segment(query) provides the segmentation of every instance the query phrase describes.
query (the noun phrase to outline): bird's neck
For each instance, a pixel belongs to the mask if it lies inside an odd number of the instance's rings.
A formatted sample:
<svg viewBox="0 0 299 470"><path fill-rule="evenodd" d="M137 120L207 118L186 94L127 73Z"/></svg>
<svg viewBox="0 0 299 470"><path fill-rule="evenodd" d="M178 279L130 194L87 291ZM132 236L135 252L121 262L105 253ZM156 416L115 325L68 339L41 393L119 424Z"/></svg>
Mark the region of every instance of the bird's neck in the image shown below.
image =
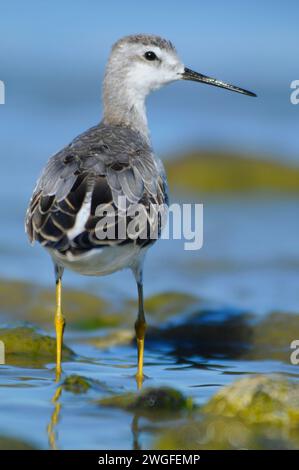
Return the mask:
<svg viewBox="0 0 299 470"><path fill-rule="evenodd" d="M126 84L120 85L113 81L105 79L104 82L103 92L104 110L104 123L111 125L120 125L129 127L141 133L146 140L149 141L149 132L148 128L145 103L146 93L142 90L138 90L134 87L127 86Z"/></svg>

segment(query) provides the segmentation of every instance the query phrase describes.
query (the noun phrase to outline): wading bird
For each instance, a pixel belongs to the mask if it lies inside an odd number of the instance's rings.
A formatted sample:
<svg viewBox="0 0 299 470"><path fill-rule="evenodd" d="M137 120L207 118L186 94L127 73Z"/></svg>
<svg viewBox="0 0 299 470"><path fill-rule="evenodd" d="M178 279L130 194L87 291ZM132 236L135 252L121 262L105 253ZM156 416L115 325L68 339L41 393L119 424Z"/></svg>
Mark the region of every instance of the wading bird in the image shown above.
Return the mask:
<svg viewBox="0 0 299 470"><path fill-rule="evenodd" d="M62 275L65 268L87 275L101 276L126 268L131 269L137 282L139 303L138 314L135 325L138 354L137 382L140 387L143 379L143 360L146 325L143 303L143 284L142 277L144 254L157 237L139 236L145 227L137 227L136 236L119 236L120 221L131 221L130 208L137 203L143 207L146 215L146 224L159 236L163 219L149 215L153 206L165 206L168 202L166 176L161 162L154 153L150 142L144 98L152 91L177 80L190 80L223 88L247 95L256 96L251 92L193 71L184 66L171 42L158 36L141 34L123 37L113 46L104 77L103 94L104 116L100 123L77 137L66 147L50 158L39 179L29 204L26 217L26 231L32 243L36 240L48 250L54 263L56 279L56 310L55 321L57 348L56 373L58 380L61 374L61 358L63 335L65 323L61 308ZM106 227L114 228L114 237L99 236L97 229L104 220ZM98 208L112 206L117 216L109 219ZM126 203L120 208L119 198Z"/></svg>

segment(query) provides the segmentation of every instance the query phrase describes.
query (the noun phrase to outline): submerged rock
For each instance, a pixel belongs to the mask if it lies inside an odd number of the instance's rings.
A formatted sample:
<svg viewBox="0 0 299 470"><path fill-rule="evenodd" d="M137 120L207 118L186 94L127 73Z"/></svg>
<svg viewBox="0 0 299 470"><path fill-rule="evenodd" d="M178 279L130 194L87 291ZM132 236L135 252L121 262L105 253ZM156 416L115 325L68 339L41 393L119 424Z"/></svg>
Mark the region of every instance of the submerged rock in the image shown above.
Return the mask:
<svg viewBox="0 0 299 470"><path fill-rule="evenodd" d="M160 388L149 388L144 390L139 393L127 393L110 397L104 398L98 401L99 404L103 406L114 407L131 411L148 412L146 411L157 412L174 412L184 410L189 410L193 408L192 400L190 398L186 398L182 393L174 389L167 387L162 387Z"/></svg>
<svg viewBox="0 0 299 470"><path fill-rule="evenodd" d="M156 447L160 449L294 449L299 447L299 384L278 376L266 376L260 375L241 379L228 386L224 387L218 392L184 424L180 425L174 430L165 430L156 443Z"/></svg>
<svg viewBox="0 0 299 470"><path fill-rule="evenodd" d="M80 394L85 393L92 388L93 382L91 379L77 375L74 374L69 376L63 381L62 386L63 390L76 394Z"/></svg>

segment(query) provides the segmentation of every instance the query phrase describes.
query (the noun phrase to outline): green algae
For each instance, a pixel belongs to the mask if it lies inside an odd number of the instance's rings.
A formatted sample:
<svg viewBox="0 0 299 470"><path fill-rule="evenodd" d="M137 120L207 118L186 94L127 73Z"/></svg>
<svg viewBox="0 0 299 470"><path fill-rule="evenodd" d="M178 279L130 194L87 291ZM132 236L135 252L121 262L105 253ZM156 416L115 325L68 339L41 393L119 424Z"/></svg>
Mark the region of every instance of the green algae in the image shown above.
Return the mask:
<svg viewBox="0 0 299 470"><path fill-rule="evenodd" d="M74 394L81 394L86 393L92 388L93 382L93 381L85 377L73 374L65 378L65 379L62 384L63 391L64 390L70 392Z"/></svg>
<svg viewBox="0 0 299 470"><path fill-rule="evenodd" d="M52 289L42 288L29 283L11 280L9 281L0 279L0 313L4 319L9 318L10 321L25 320L31 323L41 325L46 328L53 325L55 313L55 287ZM121 315L114 313L111 305L107 302L99 297L88 293L65 288L63 291L63 313L69 328L84 330L90 330L100 328L118 326L123 320Z"/></svg>
<svg viewBox="0 0 299 470"><path fill-rule="evenodd" d="M56 340L52 337L38 333L34 328L28 327L18 327L14 328L0 328L0 340L3 341L5 349L5 356L6 362L10 363L11 356L13 356L14 362L18 356L22 359L30 357L41 360L41 358L44 360L48 359L52 361L55 357L56 353ZM64 345L62 353L64 360L68 360L74 357L72 350Z"/></svg>
<svg viewBox="0 0 299 470"><path fill-rule="evenodd" d="M194 152L184 155L180 155L178 159L168 161L166 167L169 183L171 187L175 187L189 191L211 192L216 193L263 191L276 191L288 193L298 193L299 189L299 168L271 160L259 159L255 156L247 155L238 155L226 153L198 152Z"/></svg>
<svg viewBox="0 0 299 470"><path fill-rule="evenodd" d="M290 356L291 352L290 347L292 341L299 336L299 315L283 312L272 312L257 322L252 326L251 347L249 351L244 356L249 359L253 359L258 360L268 358L275 360L279 360L290 363Z"/></svg>
<svg viewBox="0 0 299 470"><path fill-rule="evenodd" d="M35 448L30 444L21 440L10 437L4 436L0 436L0 450L35 450Z"/></svg>
<svg viewBox="0 0 299 470"><path fill-rule="evenodd" d="M187 293L179 292L174 292L165 292L157 294L145 299L145 311L155 320L159 320L166 319L175 315L182 314L190 308L196 305L198 305L199 301L198 297Z"/></svg>
<svg viewBox="0 0 299 470"><path fill-rule="evenodd" d="M108 407L118 408L130 411L147 412L175 412L183 410L189 410L193 408L193 404L191 399L184 396L181 392L169 387L161 387L159 388L151 388L145 389L138 393L126 393L104 398L98 401L98 404Z"/></svg>
<svg viewBox="0 0 299 470"><path fill-rule="evenodd" d="M194 413L191 418L180 424L174 429L164 429L155 443L158 449L197 449L202 450L213 449L293 449L298 448L299 442L299 384L286 379L282 376L273 376L260 375L246 377L220 389L208 402Z"/></svg>
<svg viewBox="0 0 299 470"><path fill-rule="evenodd" d="M220 390L202 409L203 412L224 417L232 417L237 416L245 422L251 424L260 424L280 426L295 427L299 427L299 384L285 379L282 377L273 377L258 375L259 376L246 377Z"/></svg>
<svg viewBox="0 0 299 470"><path fill-rule="evenodd" d="M144 303L145 311L153 323L159 323L177 315L184 315L189 309L199 305L200 300L197 296L182 292L169 291L165 292L161 292L145 298ZM123 310L124 316L130 318L134 322L137 315L138 308L137 299L131 299L125 303Z"/></svg>

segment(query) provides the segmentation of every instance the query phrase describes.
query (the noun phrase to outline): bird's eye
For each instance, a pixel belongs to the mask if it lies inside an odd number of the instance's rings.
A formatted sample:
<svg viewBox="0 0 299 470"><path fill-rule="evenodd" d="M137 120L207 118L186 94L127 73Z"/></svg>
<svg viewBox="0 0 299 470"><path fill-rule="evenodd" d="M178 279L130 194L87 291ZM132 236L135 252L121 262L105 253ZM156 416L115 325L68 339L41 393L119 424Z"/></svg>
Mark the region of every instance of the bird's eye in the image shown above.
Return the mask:
<svg viewBox="0 0 299 470"><path fill-rule="evenodd" d="M144 56L147 60L152 61L156 60L157 58L156 54L152 51L148 51L146 52L145 52Z"/></svg>

